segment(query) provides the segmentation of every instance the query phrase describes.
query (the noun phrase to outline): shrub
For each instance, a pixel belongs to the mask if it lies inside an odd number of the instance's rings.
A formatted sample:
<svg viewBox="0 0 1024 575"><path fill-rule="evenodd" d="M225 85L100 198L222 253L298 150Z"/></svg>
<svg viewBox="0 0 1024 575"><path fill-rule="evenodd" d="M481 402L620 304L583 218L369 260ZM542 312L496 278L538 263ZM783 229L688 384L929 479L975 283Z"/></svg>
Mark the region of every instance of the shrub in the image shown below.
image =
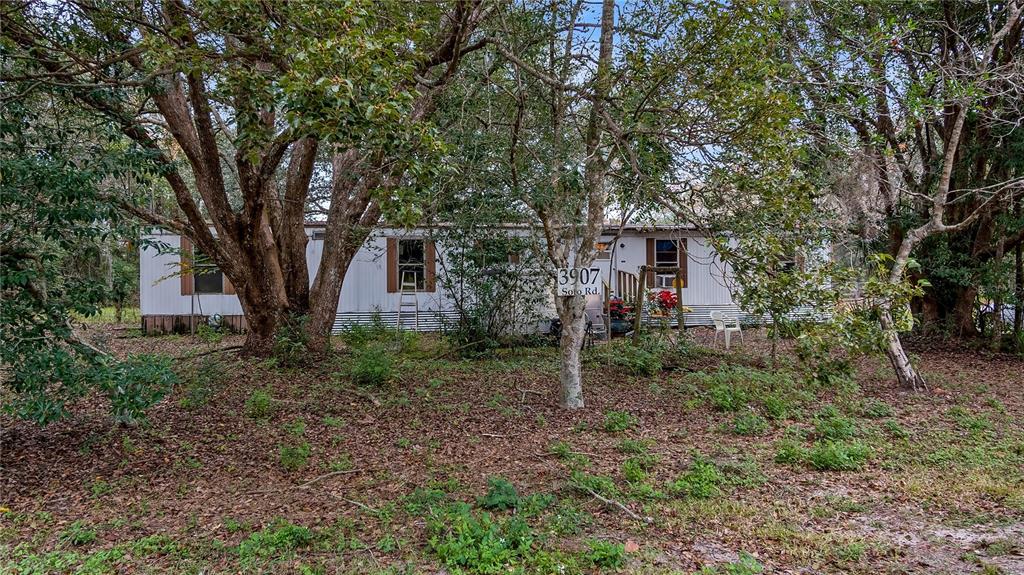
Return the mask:
<svg viewBox="0 0 1024 575"><path fill-rule="evenodd" d="M286 470L292 472L302 469L308 464L311 449L309 443L305 441L294 441L280 445L280 464Z"/></svg>
<svg viewBox="0 0 1024 575"><path fill-rule="evenodd" d="M624 431L635 427L639 422L638 418L627 412L613 410L606 412L603 425L604 430L612 433Z"/></svg>
<svg viewBox="0 0 1024 575"><path fill-rule="evenodd" d="M239 545L239 554L243 564L250 564L254 561L267 559L291 552L309 545L313 539L313 533L307 528L279 519L264 529L252 534Z"/></svg>
<svg viewBox="0 0 1024 575"><path fill-rule="evenodd" d="M291 367L301 365L309 359L309 351L307 346L308 340L305 331L305 325L308 321L308 316L300 316L286 319L276 332L272 352L273 357L277 359L280 366Z"/></svg>
<svg viewBox="0 0 1024 575"><path fill-rule="evenodd" d="M620 569L625 565L626 559L625 548L624 544L603 540L590 540L587 544L589 549L585 553L584 557L587 562L594 566L606 569Z"/></svg>
<svg viewBox="0 0 1024 575"><path fill-rule="evenodd" d="M478 505L486 509L499 510L515 509L519 504L520 499L514 486L507 480L501 477L492 477L488 479L488 491L486 495L478 500Z"/></svg>
<svg viewBox="0 0 1024 575"><path fill-rule="evenodd" d="M495 520L487 512L475 513L466 503L456 503L444 509L434 511L428 521L429 547L449 570L458 573L465 571L487 575L505 574L529 557L534 538L533 532L523 520L515 516L502 520Z"/></svg>
<svg viewBox="0 0 1024 575"><path fill-rule="evenodd" d="M252 419L268 419L272 413L274 408L272 398L268 390L264 389L259 389L253 391L245 403L245 414Z"/></svg>
<svg viewBox="0 0 1024 575"><path fill-rule="evenodd" d="M205 322L203 322L196 326L195 334L197 338L209 344L213 344L220 343L224 337L224 333L218 328L212 326Z"/></svg>
<svg viewBox="0 0 1024 575"><path fill-rule="evenodd" d="M699 457L692 464L689 471L669 485L669 489L674 495L698 499L706 499L719 495L721 491L719 486L725 481L723 474L713 462Z"/></svg>
<svg viewBox="0 0 1024 575"><path fill-rule="evenodd" d="M760 435L767 431L768 427L767 421L763 417L750 410L748 410L735 416L733 423L732 432L738 435L751 436Z"/></svg>
<svg viewBox="0 0 1024 575"><path fill-rule="evenodd" d="M843 440L851 438L857 434L857 427L854 421L841 415L839 411L833 406L825 406L818 414L815 419L815 432L819 439L830 440Z"/></svg>
<svg viewBox="0 0 1024 575"><path fill-rule="evenodd" d="M394 376L395 372L394 362L390 352L383 344L375 343L356 350L353 355L349 371L352 381L358 385L379 386L388 384Z"/></svg>
<svg viewBox="0 0 1024 575"><path fill-rule="evenodd" d="M120 362L114 363L103 369L97 369L91 373L98 387L103 390L110 402L114 420L120 423L133 423L143 418L145 410L163 399L179 381L178 376L172 371L170 358L153 355L133 355Z"/></svg>
<svg viewBox="0 0 1024 575"><path fill-rule="evenodd" d="M864 444L857 442L827 441L818 441L807 455L807 460L815 470L842 471L860 470L870 455L870 449Z"/></svg>

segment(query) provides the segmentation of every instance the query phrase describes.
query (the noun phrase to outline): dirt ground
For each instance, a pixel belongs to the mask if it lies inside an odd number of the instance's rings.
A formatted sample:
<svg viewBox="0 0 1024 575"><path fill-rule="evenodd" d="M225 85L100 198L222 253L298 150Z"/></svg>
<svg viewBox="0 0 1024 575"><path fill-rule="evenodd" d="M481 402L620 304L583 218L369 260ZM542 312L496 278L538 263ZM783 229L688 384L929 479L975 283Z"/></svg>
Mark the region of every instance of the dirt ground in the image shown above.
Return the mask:
<svg viewBox="0 0 1024 575"><path fill-rule="evenodd" d="M410 341L394 360L395 376L387 386L354 385L349 355L298 368L207 352L241 343L237 335L213 342L185 336L141 337L125 326L96 325L89 334L118 354L155 353L173 356L183 382L136 427L114 426L102 400L90 398L74 409L75 418L42 428L3 416L0 467L0 573L239 573L438 573L475 572L436 541L451 516L437 515L441 503L468 502L477 518L491 478L505 477L521 496L535 495L543 510L492 511L498 522L518 513L529 526L533 544L493 572L756 573L1024 573L1024 359L934 344L914 350L931 388L920 392L898 390L885 363L876 358L858 359L853 381L807 385L786 341L780 350L782 368L796 383L790 389L756 382L767 366L768 342L756 331L728 353L712 346L707 330L690 330L688 337L705 348L652 376L636 376L595 356L585 364L585 409L571 413L558 409L556 350L542 347L497 351L482 359L456 360L431 336ZM831 471L812 454L830 425L868 453L862 464ZM735 410L723 409L722 388L713 375L740 365L730 380L749 390ZM700 462L711 462L710 492L685 487L699 480ZM773 412L769 395L786 403L784 412ZM807 457L785 458L786 445ZM611 559L599 556L608 543Z"/></svg>

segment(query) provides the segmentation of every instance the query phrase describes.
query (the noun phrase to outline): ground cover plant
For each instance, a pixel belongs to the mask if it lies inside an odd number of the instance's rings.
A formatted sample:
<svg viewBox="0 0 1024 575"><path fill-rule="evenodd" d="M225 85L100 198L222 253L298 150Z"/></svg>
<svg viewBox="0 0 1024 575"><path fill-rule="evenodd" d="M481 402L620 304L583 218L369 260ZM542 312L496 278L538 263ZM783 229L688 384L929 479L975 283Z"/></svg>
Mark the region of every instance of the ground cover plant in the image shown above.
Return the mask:
<svg viewBox="0 0 1024 575"><path fill-rule="evenodd" d="M997 355L982 358L946 349L915 351L943 388L926 394L898 391L872 358L857 361L853 384L829 386L787 368L790 341L778 341L779 369L769 370L770 340L755 330L733 352L700 353L681 368L638 379L629 369L590 372L591 408L571 413L559 409L555 348L496 349L488 359L445 358L446 341L425 335L404 346L393 330L349 333L338 347L385 347L395 368L385 386L355 380L352 356L302 367L238 358L230 351L187 358L211 345L180 336L113 339L116 354L129 355L143 349L177 360L181 383L135 427L112 425L102 394L82 400L82 418L45 427L5 418L0 514L0 572L23 573L236 573L663 573L1018 573L1024 499L1024 403L1019 392L1020 359ZM693 346L707 345L712 334L700 328L687 332ZM237 345L239 336L228 335L212 349Z"/></svg>

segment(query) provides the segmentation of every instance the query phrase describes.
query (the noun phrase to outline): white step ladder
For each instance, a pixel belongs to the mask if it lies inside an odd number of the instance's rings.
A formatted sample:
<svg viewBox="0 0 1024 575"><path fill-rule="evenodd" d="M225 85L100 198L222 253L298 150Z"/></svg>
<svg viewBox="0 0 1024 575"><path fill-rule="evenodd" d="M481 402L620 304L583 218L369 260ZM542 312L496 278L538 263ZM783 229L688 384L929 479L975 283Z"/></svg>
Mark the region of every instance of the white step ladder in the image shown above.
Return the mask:
<svg viewBox="0 0 1024 575"><path fill-rule="evenodd" d="M407 320L411 319L412 326L415 331L419 331L418 315L418 301L416 287L416 276L414 272L410 271L403 271L401 279L398 318L398 329L406 328Z"/></svg>

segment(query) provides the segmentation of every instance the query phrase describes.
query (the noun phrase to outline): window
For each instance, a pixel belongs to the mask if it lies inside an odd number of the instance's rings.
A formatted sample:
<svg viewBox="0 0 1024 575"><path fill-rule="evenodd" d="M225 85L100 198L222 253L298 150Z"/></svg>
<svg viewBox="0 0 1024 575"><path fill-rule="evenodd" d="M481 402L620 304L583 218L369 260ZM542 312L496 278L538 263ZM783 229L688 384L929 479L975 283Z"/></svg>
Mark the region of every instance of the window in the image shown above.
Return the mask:
<svg viewBox="0 0 1024 575"><path fill-rule="evenodd" d="M611 242L596 242L595 246L596 252L596 260L606 260L610 259L611 255Z"/></svg>
<svg viewBox="0 0 1024 575"><path fill-rule="evenodd" d="M326 232L323 230L314 230L311 235L311 239L314 241L323 241L326 236Z"/></svg>
<svg viewBox="0 0 1024 575"><path fill-rule="evenodd" d="M398 252L397 256L399 289L403 288L409 283L414 283L416 291L426 290L426 253L424 241L420 239L398 240Z"/></svg>
<svg viewBox="0 0 1024 575"><path fill-rule="evenodd" d="M673 240L664 240L660 239L656 240L655 251L655 267L678 267L679 263L679 255L677 242ZM664 288L674 288L675 274L659 274L656 276L655 287Z"/></svg>
<svg viewBox="0 0 1024 575"><path fill-rule="evenodd" d="M194 294L220 294L224 292L224 282L223 273L200 251L197 249L194 251L193 262Z"/></svg>

